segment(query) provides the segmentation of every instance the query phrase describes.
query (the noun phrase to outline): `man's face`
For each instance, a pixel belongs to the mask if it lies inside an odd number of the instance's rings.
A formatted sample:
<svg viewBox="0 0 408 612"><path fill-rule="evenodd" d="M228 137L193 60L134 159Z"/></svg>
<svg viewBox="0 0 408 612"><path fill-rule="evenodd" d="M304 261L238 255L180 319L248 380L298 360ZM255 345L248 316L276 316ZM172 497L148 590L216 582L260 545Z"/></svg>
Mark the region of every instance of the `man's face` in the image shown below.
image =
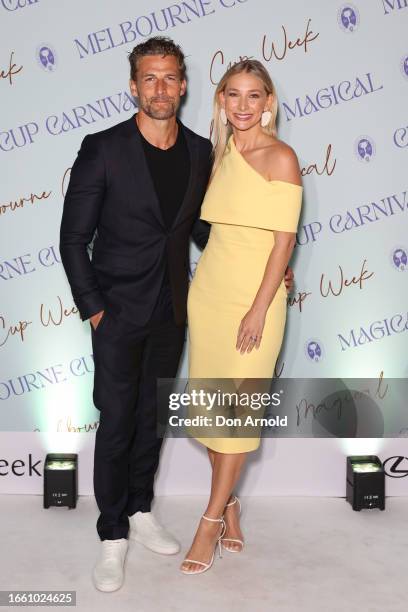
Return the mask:
<svg viewBox="0 0 408 612"><path fill-rule="evenodd" d="M172 55L164 56L154 55L152 56L145 56L139 59L136 81L130 80L130 88L132 95L139 98L139 107L145 114L154 119L164 120L170 118L175 115L179 107L181 96L185 95L186 87L186 81L181 79L177 58Z"/></svg>

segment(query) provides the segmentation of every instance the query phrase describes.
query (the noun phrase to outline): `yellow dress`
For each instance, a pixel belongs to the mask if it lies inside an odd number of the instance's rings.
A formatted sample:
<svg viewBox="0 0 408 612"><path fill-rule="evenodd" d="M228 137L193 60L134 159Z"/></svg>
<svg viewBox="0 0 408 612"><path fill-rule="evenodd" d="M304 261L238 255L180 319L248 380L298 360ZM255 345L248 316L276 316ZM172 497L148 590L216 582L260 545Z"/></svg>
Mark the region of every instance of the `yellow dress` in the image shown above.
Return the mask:
<svg viewBox="0 0 408 612"><path fill-rule="evenodd" d="M236 349L237 332L241 321L251 306L261 283L274 240L273 230L291 232L296 232L300 212L303 188L299 185L278 180L267 181L251 166L237 150L232 136L230 136L223 158L210 184L201 208L201 218L211 223L209 240L198 262L188 295L189 379L244 379L253 378L272 379L276 362L282 343L286 318L287 294L283 279L268 309L260 347L242 355ZM259 437L195 437L199 442L216 451L226 453L249 452L259 447Z"/></svg>

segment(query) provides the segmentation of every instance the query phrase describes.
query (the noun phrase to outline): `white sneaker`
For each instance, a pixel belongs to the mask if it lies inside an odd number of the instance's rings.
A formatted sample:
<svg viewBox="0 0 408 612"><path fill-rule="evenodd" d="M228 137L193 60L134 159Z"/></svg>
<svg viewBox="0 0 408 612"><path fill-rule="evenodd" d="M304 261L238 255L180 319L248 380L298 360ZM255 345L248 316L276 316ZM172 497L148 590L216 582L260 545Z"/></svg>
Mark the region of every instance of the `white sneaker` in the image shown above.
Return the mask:
<svg viewBox="0 0 408 612"><path fill-rule="evenodd" d="M180 545L175 538L160 525L151 512L143 512L139 511L129 517L130 528L129 535L130 538L142 544L149 549L160 554L177 554L180 550Z"/></svg>
<svg viewBox="0 0 408 612"><path fill-rule="evenodd" d="M128 540L122 537L121 539L111 540L106 539L101 542L102 550L93 571L93 577L96 588L101 591L108 592L114 591L118 589L122 586L124 578L124 564L126 555L128 548Z"/></svg>

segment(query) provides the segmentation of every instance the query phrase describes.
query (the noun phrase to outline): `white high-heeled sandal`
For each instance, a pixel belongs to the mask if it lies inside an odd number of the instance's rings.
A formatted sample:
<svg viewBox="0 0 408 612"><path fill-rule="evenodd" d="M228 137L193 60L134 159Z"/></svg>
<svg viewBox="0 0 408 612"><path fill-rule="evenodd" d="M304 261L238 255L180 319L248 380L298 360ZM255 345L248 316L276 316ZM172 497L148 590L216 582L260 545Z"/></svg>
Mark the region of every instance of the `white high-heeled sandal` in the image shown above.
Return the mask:
<svg viewBox="0 0 408 612"><path fill-rule="evenodd" d="M222 558L221 545L221 537L225 534L226 528L225 522L223 516L219 519L215 519L202 515L205 520L213 522L218 522L222 523L223 527L222 532L218 538L215 545L210 562L206 563L201 561L188 558L184 559L183 563L188 562L195 563L200 565L203 567L198 570L193 571L184 569L180 567L180 572L187 574L197 574L202 573L210 569L213 563L214 559L215 550L218 543L219 549L219 557Z"/></svg>
<svg viewBox="0 0 408 612"><path fill-rule="evenodd" d="M228 551L228 552L235 553L242 552L242 551L244 547L244 541L236 538L221 538L221 543L224 549ZM234 499L234 500L229 503L226 504L226 508L227 507L234 505L238 502L239 506L239 517L241 514L241 503L238 497L235 494ZM233 549L228 547L224 545L224 542L235 542L240 544L242 548L238 549Z"/></svg>

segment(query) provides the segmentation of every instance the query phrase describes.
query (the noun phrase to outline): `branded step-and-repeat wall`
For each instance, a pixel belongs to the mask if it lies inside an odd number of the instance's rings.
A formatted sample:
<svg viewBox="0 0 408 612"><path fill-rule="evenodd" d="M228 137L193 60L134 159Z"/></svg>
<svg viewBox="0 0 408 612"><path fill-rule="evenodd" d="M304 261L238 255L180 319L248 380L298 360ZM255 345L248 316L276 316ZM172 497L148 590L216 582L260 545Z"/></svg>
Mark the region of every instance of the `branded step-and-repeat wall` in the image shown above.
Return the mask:
<svg viewBox="0 0 408 612"><path fill-rule="evenodd" d="M92 404L93 365L89 322L80 322L59 257L58 240L63 201L72 164L84 135L107 128L132 116L137 106L128 89L129 69L127 53L138 43L153 35L171 36L186 51L188 71L188 96L180 114L183 122L198 133L209 137L214 88L225 70L243 57L261 59L273 78L279 97L279 136L296 150L303 174L304 202L293 262L296 284L289 302L285 342L276 369L277 376L295 378L342 377L399 378L407 376L408 306L407 164L408 146L408 0L396 0L344 3L331 0L267 0L123 0L119 3L75 0L0 0L0 82L1 110L0 143L1 190L0 203L0 490L4 492L40 492L45 452L65 450L79 452L80 494L92 493L92 454L99 413ZM406 426L392 439L267 439L249 461L242 491L251 494L345 495L345 455L375 451L389 466L388 493L402 496L408 494ZM157 493L197 493L207 491L209 474L204 449L190 440L172 439L165 442L157 485ZM191 246L191 274L201 253ZM180 376L187 376L186 355L180 366ZM310 409L303 417L312 420L316 413Z"/></svg>

